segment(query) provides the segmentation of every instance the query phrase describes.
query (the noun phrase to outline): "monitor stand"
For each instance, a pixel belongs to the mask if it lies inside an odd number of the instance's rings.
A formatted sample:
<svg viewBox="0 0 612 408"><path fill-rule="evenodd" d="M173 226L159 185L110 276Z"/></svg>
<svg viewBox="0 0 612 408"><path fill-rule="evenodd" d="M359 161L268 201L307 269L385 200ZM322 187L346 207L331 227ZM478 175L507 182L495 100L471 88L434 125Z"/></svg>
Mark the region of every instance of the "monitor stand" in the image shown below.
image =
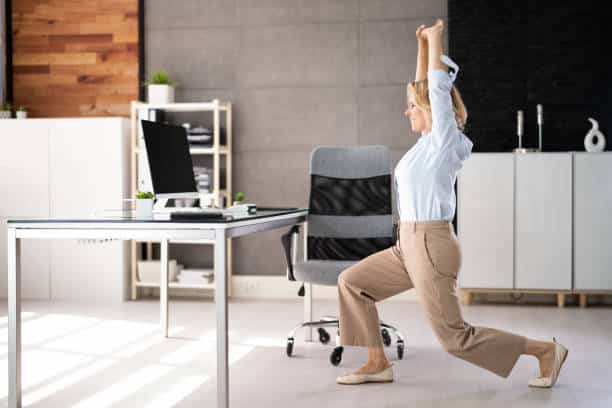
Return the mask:
<svg viewBox="0 0 612 408"><path fill-rule="evenodd" d="M190 208L188 207L184 207L168 206L169 200L193 199L200 201L200 194L196 192L192 194L190 193L184 193L178 194L174 196L170 194L164 194L160 197L156 195L156 201L154 205L153 211L156 213L168 213L176 210L182 208ZM198 206L194 208L199 208Z"/></svg>

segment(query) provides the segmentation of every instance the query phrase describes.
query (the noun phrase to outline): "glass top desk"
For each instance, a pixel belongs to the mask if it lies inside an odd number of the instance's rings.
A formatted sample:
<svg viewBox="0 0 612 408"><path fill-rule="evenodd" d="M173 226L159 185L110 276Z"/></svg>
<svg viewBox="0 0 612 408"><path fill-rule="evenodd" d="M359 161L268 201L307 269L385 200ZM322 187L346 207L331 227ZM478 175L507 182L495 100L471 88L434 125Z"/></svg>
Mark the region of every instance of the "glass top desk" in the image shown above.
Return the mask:
<svg viewBox="0 0 612 408"><path fill-rule="evenodd" d="M22 239L99 239L142 240L160 242L161 273L160 288L160 318L163 335L167 338L168 328L168 244L171 240L214 241L215 302L217 325L217 407L227 408L229 404L227 287L226 260L226 239L279 228L305 223L308 209L296 208L259 208L254 215L229 215L220 220L216 218L193 220L146 219L123 216L105 216L73 218L11 218L7 219L8 265L9 374L9 408L21 407L21 318L20 249Z"/></svg>

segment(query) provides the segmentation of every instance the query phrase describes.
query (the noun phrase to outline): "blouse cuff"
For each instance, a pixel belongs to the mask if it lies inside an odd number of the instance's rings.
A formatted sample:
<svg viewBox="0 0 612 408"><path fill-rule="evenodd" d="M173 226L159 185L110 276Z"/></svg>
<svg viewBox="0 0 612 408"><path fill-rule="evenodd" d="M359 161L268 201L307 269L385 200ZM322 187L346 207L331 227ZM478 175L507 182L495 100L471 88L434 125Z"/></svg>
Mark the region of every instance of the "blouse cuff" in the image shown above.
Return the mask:
<svg viewBox="0 0 612 408"><path fill-rule="evenodd" d="M451 58L444 54L440 55L440 60L446 65L453 70L449 71L448 74L452 82L454 82L459 71L459 67Z"/></svg>

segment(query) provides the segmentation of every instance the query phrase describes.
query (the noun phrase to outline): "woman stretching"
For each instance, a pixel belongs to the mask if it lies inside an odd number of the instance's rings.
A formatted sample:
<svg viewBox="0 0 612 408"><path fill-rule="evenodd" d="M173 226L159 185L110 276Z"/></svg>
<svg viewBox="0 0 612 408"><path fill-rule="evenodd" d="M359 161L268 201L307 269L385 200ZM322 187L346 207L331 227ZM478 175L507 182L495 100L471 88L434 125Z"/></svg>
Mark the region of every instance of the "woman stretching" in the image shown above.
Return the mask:
<svg viewBox="0 0 612 408"><path fill-rule="evenodd" d="M409 102L405 115L410 121L412 130L421 134L417 142L400 160L394 172L399 215L398 238L394 246L373 254L342 272L338 279L341 345L368 347L368 362L355 373L337 378L339 384L358 384L368 382L393 382L393 371L384 353L378 315L375 303L409 289L414 289L437 338L445 350L453 355L506 378L520 356L524 354L536 357L539 362L540 376L529 381L531 387L550 387L554 385L567 355L567 349L557 342L542 342L496 329L471 325L464 321L455 292L457 276L461 265L460 247L451 222L455 211L454 185L457 173L471 153L473 144L461 131L466 122L467 114L459 93L453 84L459 68L448 56L442 54L443 21L437 20L436 24L425 29L422 24L416 31L418 47L416 78L407 88Z"/></svg>

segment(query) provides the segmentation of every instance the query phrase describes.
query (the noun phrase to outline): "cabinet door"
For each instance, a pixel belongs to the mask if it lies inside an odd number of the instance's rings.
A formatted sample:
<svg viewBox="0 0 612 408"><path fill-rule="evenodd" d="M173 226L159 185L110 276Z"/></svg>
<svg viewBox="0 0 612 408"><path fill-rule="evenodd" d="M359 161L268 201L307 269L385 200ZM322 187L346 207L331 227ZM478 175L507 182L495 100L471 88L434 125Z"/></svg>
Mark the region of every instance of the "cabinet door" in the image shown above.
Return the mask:
<svg viewBox="0 0 612 408"><path fill-rule="evenodd" d="M574 277L574 288L578 290L612 290L612 217L610 213L612 206L612 183L608 180L612 170L612 153L603 152L601 153L575 153L574 162Z"/></svg>
<svg viewBox="0 0 612 408"><path fill-rule="evenodd" d="M572 280L572 153L531 153L516 156L516 187L515 192L516 206L515 275L515 289L547 289L570 290Z"/></svg>
<svg viewBox="0 0 612 408"><path fill-rule="evenodd" d="M502 153L474 153L465 163L458 176L457 197L457 227L462 253L462 264L458 279L460 287L469 288L504 288L508 289L513 287L513 197L513 155Z"/></svg>
<svg viewBox="0 0 612 408"><path fill-rule="evenodd" d="M83 119L57 119L50 122L51 143L49 149L49 176L50 216L55 217L67 217L92 216L95 210L122 209L122 199L127 197L129 189L129 181L127 168L128 152L126 120L117 118Z"/></svg>
<svg viewBox="0 0 612 408"><path fill-rule="evenodd" d="M26 217L45 217L49 216L48 169L49 164L48 159L49 145L48 121L43 119L27 119L23 120L0 120L0 134L2 138L2 146L0 150L0 216L5 217L17 216Z"/></svg>
<svg viewBox="0 0 612 408"><path fill-rule="evenodd" d="M69 217L90 216L96 211L122 209L122 198L127 198L129 189L128 166L128 120L116 118L86 118L76 119L54 120L50 128L51 135L50 156L50 212L52 217ZM52 299L109 302L120 301L127 297L127 243L123 241L100 243L91 243L73 240L56 240L51 243L51 259Z"/></svg>

